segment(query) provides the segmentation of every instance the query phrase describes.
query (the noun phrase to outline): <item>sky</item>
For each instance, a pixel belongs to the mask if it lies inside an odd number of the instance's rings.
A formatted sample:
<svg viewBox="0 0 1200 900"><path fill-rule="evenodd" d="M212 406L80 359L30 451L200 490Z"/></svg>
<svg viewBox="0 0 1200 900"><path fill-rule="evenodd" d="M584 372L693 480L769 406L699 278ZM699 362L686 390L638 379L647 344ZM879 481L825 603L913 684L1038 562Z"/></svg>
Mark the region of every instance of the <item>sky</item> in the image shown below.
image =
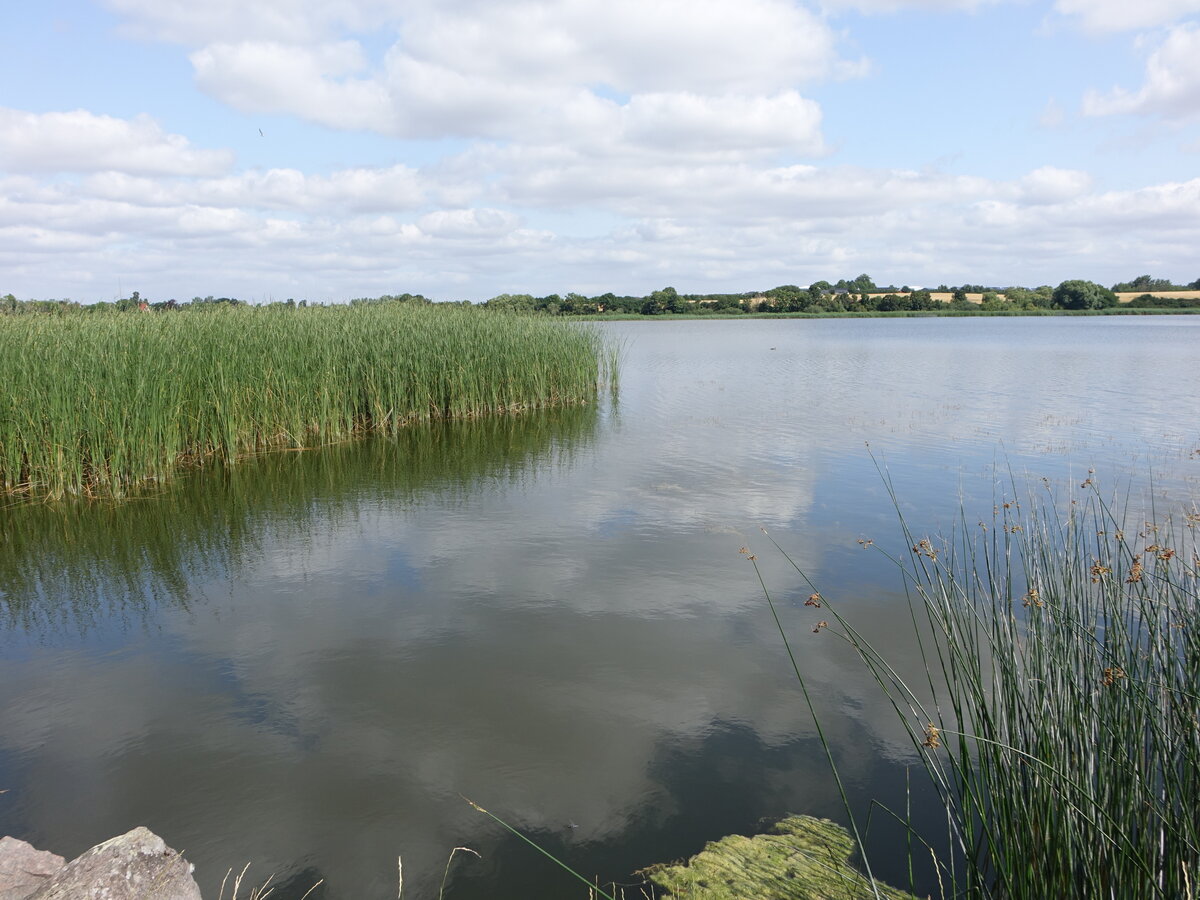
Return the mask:
<svg viewBox="0 0 1200 900"><path fill-rule="evenodd" d="M212 295L259 302L290 298L326 301L411 292L437 299L482 301L499 293L643 294L670 285L685 293L744 291L869 274L879 284L1055 284L1074 277L1110 284L1146 273L1188 284L1200 271L1200 0L563 0L47 0L2 5L5 70L0 77L0 294L91 302L139 293L152 300Z"/></svg>

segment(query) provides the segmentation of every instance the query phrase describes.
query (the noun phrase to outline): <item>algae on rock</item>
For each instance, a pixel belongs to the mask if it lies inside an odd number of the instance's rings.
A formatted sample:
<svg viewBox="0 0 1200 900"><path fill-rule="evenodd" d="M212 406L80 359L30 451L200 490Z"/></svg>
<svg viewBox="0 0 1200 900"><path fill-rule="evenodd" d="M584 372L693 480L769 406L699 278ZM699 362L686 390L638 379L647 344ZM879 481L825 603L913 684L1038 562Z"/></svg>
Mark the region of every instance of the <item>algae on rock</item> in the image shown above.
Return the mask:
<svg viewBox="0 0 1200 900"><path fill-rule="evenodd" d="M877 896L891 900L917 900L913 895L878 882L873 885L850 861L856 846L847 831L831 821L807 816L791 816L777 823L772 832L751 837L732 835L709 843L685 864L652 866L644 872L652 883L668 892L667 900L851 900L874 900Z"/></svg>

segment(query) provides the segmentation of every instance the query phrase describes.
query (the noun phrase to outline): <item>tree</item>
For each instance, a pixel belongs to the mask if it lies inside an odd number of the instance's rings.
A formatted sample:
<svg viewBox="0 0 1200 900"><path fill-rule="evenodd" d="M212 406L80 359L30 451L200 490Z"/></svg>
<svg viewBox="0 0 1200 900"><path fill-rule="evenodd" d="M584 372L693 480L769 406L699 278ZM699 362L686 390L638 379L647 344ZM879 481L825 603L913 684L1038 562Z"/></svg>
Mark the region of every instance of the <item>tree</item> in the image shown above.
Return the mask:
<svg viewBox="0 0 1200 900"><path fill-rule="evenodd" d="M983 310L994 311L1007 308L1007 304L996 291L987 290L982 293L980 308Z"/></svg>
<svg viewBox="0 0 1200 900"><path fill-rule="evenodd" d="M512 311L532 311L535 307L534 298L528 294L500 294L484 302L484 306L490 309L500 309Z"/></svg>
<svg viewBox="0 0 1200 900"><path fill-rule="evenodd" d="M928 310L935 309L937 305L933 300L930 291L926 289L919 289L912 292L909 296L909 305L911 310Z"/></svg>
<svg viewBox="0 0 1200 900"><path fill-rule="evenodd" d="M1170 279L1154 278L1147 274L1140 275L1128 282L1113 285L1112 290L1118 292L1143 292L1172 290L1174 286Z"/></svg>
<svg viewBox="0 0 1200 900"><path fill-rule="evenodd" d="M641 311L643 315L654 315L667 313L685 312L688 305L686 301L681 298L673 287L669 286L660 290L654 291L646 298Z"/></svg>
<svg viewBox="0 0 1200 900"><path fill-rule="evenodd" d="M1094 282L1083 280L1066 280L1054 289L1052 300L1055 308L1084 310L1089 309L1100 309L1117 305L1118 299L1115 293Z"/></svg>

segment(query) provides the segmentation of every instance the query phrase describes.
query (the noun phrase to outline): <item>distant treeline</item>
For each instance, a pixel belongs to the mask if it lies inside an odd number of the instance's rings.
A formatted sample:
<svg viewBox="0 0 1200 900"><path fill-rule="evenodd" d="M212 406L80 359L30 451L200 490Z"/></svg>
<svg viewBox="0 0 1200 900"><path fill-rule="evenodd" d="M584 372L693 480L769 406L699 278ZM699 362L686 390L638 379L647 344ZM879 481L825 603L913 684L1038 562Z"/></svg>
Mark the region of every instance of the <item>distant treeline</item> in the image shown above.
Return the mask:
<svg viewBox="0 0 1200 900"><path fill-rule="evenodd" d="M979 284L941 285L931 289L876 285L867 274L851 279L815 282L809 286L783 285L766 290L735 293L682 294L669 286L642 296L603 294L589 297L575 292L564 295L500 294L480 304L491 309L565 316L778 313L836 314L843 313L970 311L994 312L1038 310L1098 310L1118 305L1117 292L1144 292L1123 306L1144 309L1200 308L1200 298L1160 296L1162 292L1200 291L1200 279L1184 286L1145 274L1107 288L1087 280L1068 280L1055 287L988 286ZM151 301L135 291L129 298L86 304L68 300L19 300L11 294L0 297L0 314L55 313L77 310L95 314L136 311L153 312L194 310L201 311L247 304L231 297L195 297L188 301ZM349 299L349 305L433 305L434 301L420 294L403 293ZM301 308L328 304L291 299L258 305L273 307ZM472 305L468 300L437 305Z"/></svg>
<svg viewBox="0 0 1200 900"><path fill-rule="evenodd" d="M140 292L134 291L131 296L114 301L102 301L86 304L68 299L20 300L10 293L0 297L0 314L45 313L61 313L71 311L82 311L95 314L145 311L156 312L190 310L203 311L251 305L274 308L302 308L344 304L340 303L328 304L290 298L282 301L273 301L263 304L250 304L233 297L196 296L189 301L166 300L153 301L141 296ZM353 298L349 302L351 306L408 303L416 305L428 305L435 302L419 294L404 293L370 298ZM471 305L468 301L449 305Z"/></svg>
<svg viewBox="0 0 1200 900"><path fill-rule="evenodd" d="M484 302L488 307L556 315L722 315L752 313L807 313L811 314L964 311L998 312L1032 310L1097 310L1118 306L1117 292L1090 281L1068 280L1055 287L1047 285L1031 288L1015 286L999 287L966 284L957 286L940 285L935 289L875 285L867 274L833 283L821 280L808 286L784 285L767 290L727 294L681 294L670 286L643 296L620 296L609 293L589 298L576 293L538 297L528 294L503 294ZM1130 283L1140 285L1147 279L1154 287L1124 306L1161 309L1200 308L1200 298L1164 298L1150 295L1149 291L1200 290L1200 279L1188 286L1161 287L1169 282L1142 276Z"/></svg>

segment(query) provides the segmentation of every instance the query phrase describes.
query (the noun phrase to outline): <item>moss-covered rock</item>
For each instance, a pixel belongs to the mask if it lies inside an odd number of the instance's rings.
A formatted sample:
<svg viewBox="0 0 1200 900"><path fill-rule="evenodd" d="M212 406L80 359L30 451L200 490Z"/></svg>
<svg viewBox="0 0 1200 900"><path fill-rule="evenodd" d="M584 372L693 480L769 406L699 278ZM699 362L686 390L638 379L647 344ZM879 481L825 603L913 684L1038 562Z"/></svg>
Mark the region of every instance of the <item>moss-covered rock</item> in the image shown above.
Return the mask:
<svg viewBox="0 0 1200 900"><path fill-rule="evenodd" d="M651 882L668 892L667 897L679 900L865 900L881 897L891 900L917 900L913 895L877 882L874 889L866 877L849 862L856 846L847 831L831 821L807 816L793 816L776 823L771 832L751 837L732 835L711 843L684 864L653 866L644 873Z"/></svg>

